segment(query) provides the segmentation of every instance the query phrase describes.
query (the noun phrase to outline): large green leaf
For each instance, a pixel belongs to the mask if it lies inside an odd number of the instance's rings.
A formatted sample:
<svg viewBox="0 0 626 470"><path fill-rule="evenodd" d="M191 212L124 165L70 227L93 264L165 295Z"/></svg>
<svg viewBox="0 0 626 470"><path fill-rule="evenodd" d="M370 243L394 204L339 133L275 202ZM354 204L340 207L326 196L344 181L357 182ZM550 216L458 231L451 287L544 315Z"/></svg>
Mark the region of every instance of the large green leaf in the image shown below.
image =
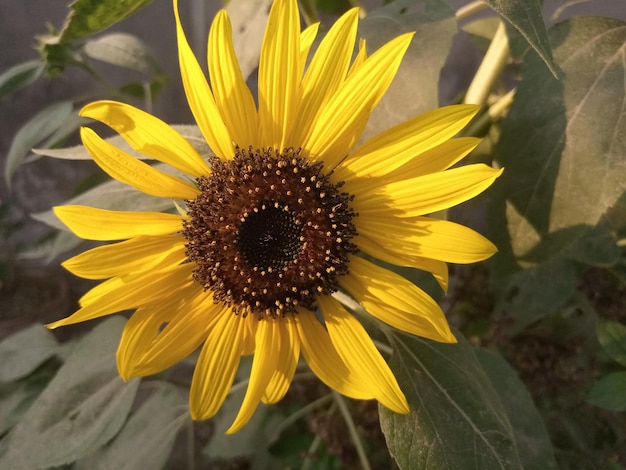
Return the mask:
<svg viewBox="0 0 626 470"><path fill-rule="evenodd" d="M30 373L47 360L57 354L58 350L58 344L52 333L42 325L35 324L3 340L0 344L0 359L0 382L10 382L22 378Z"/></svg>
<svg viewBox="0 0 626 470"><path fill-rule="evenodd" d="M521 215L541 234L579 224L595 225L603 214L616 202L626 189L626 168L623 164L623 157L626 152L626 143L623 138L623 126L626 119L624 80L625 68L622 58L626 50L626 23L611 18L579 17L561 23L550 31L556 61L565 73L561 81L556 80L540 65L535 57L529 57L524 65L523 76L511 111L503 126L500 144L497 150L499 160L507 168L499 183L501 187L510 189L505 193Z"/></svg>
<svg viewBox="0 0 626 470"><path fill-rule="evenodd" d="M501 402L490 381L467 341L459 335L459 344L441 344L396 332L390 337L394 352L390 362L390 366L407 398L411 411L408 415L397 414L380 406L381 425L391 453L401 469L504 469L509 470L522 468L515 442L515 435Z"/></svg>
<svg viewBox="0 0 626 470"><path fill-rule="evenodd" d="M141 406L138 410L132 413L121 431L110 444L78 462L77 469L94 470L105 470L114 469L137 470L165 468L177 435L182 427L190 421L188 408L182 394L172 385L161 382L153 393Z"/></svg>
<svg viewBox="0 0 626 470"><path fill-rule="evenodd" d="M448 56L457 27L453 11L444 0L397 0L371 12L359 25L359 36L366 39L368 54L372 53L385 43L403 33L414 31L415 35L395 78L389 90L370 118L365 134L372 135L438 106L438 90L440 73Z"/></svg>
<svg viewBox="0 0 626 470"><path fill-rule="evenodd" d="M110 33L86 42L84 46L85 53L91 58L121 67L138 71L149 76L160 73L160 68L156 60L144 43L140 39L133 35L125 33Z"/></svg>
<svg viewBox="0 0 626 470"><path fill-rule="evenodd" d="M518 30L528 43L537 53L548 67L554 77L558 77L558 70L555 64L552 56L551 49L541 11L541 4L540 0L485 0L488 4Z"/></svg>
<svg viewBox="0 0 626 470"><path fill-rule="evenodd" d="M484 349L476 349L475 354L486 372L506 411L513 428L518 451L522 465L525 470L546 470L558 468L551 442L541 416L536 408L530 395L524 384L519 378L513 368L497 353Z"/></svg>
<svg viewBox="0 0 626 470"><path fill-rule="evenodd" d="M50 378L49 371L38 371L25 379L20 381L7 384L0 384L0 436L2 436L19 422L32 404L46 386ZM5 443L0 438L0 444ZM2 447L0 446L0 455L2 452Z"/></svg>
<svg viewBox="0 0 626 470"><path fill-rule="evenodd" d="M36 145L59 129L70 116L73 109L71 101L63 101L49 105L38 113L19 129L12 142L8 153L4 170L4 176L7 186L10 186L12 176L18 167L29 154L31 149Z"/></svg>
<svg viewBox="0 0 626 470"><path fill-rule="evenodd" d="M40 60L32 60L15 65L0 75L0 100L9 95L33 82L41 76L44 70L44 66Z"/></svg>
<svg viewBox="0 0 626 470"><path fill-rule="evenodd" d="M55 377L34 403L8 437L6 452L0 456L0 468L21 469L48 468L70 463L96 450L116 435L124 423L133 403L139 382L135 379L125 384L119 377L116 366L115 353L124 322L122 317L113 317L97 326L94 330L82 338Z"/></svg>
<svg viewBox="0 0 626 470"><path fill-rule="evenodd" d="M555 79L536 56L527 56L522 70L523 76L510 112L503 124L501 137L496 150L498 160L506 168L503 175L493 186L491 219L493 225L492 238L501 251L496 258L495 288L500 298L500 306L515 317L520 327L556 311L568 302L576 292L574 280L586 265L610 266L619 260L619 251L616 245L614 217L607 219L606 214L624 212L626 197L626 167L623 163L626 146L621 129L626 119L623 57L626 46L626 23L608 18L577 17L559 24L549 31L556 62L564 72L562 80Z"/></svg>

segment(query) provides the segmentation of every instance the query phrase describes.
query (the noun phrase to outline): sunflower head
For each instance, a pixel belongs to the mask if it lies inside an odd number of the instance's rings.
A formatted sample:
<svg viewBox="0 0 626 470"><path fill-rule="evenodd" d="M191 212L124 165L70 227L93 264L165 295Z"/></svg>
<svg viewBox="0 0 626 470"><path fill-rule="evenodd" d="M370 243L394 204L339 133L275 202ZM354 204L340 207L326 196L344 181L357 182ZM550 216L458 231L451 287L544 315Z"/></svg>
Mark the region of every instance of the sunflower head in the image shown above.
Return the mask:
<svg viewBox="0 0 626 470"><path fill-rule="evenodd" d="M201 347L190 391L190 412L195 420L213 417L226 398L242 356L254 354L248 389L230 433L239 429L249 420L260 401L271 404L281 399L289 388L301 355L321 381L348 397L377 400L395 412L408 413L409 406L394 376L355 314L365 312L397 329L438 341L455 342L442 309L421 289L377 261L429 271L445 290L448 278L446 262L467 263L486 259L496 248L482 236L463 226L425 215L463 202L487 188L500 173L482 164L449 169L478 144L475 138L453 138L478 112L475 106L448 106L411 119L358 144L370 114L389 87L413 35L402 34L368 56L363 43L355 56L359 10L351 9L332 26L308 60L317 29L315 25L301 31L297 0L275 0L270 12L259 63L258 107L244 80L235 56L228 13L219 11L210 30L208 49L209 83L188 44L174 3L182 79L188 103L211 154L201 156L179 133L159 119L130 105L105 100L87 105L80 114L107 124L121 135L133 149L187 176L173 176L128 154L85 127L80 136L94 160L108 175L149 195L176 201L179 212L114 211L81 206L56 206L55 213L74 232L85 239L115 241L67 260L63 266L81 277L104 280L81 298L79 311L48 326L53 328L131 309L135 311L127 323L118 350L118 367L124 379L163 371ZM339 290L358 308L349 310L331 295Z"/></svg>
<svg viewBox="0 0 626 470"><path fill-rule="evenodd" d="M259 319L269 316L274 318L296 313L299 307L315 312L317 295L330 295L338 289L338 277L348 274L348 255L357 253L357 247L350 241L357 232L352 220L355 214L350 205L351 195L341 191L342 182L333 184L323 170L323 164L301 157L299 150L249 149L236 148L234 158L225 162L214 156L210 158L212 174L198 178L197 183L201 193L193 200L187 202L188 219L184 221L182 234L187 240L187 258L196 264L193 274L194 280L213 293L213 300L228 305L235 313L256 314Z"/></svg>

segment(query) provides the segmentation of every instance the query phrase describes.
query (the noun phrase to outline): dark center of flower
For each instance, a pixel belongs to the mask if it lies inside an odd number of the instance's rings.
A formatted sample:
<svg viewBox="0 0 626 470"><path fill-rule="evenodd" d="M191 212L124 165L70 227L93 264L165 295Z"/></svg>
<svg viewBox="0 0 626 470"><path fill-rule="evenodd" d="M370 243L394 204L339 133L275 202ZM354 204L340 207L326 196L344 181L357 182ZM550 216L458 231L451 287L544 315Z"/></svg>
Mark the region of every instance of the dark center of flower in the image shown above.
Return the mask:
<svg viewBox="0 0 626 470"><path fill-rule="evenodd" d="M247 216L240 226L237 240L240 252L249 265L258 267L264 270L273 269L281 269L297 259L302 246L301 234L303 229L296 221L292 212L281 207L276 203L262 203L260 208Z"/></svg>
<svg viewBox="0 0 626 470"><path fill-rule="evenodd" d="M236 313L275 317L295 312L299 306L312 310L316 308L315 300L318 295L328 295L338 289L338 278L348 273L348 255L357 251L351 240L357 233L351 219L356 215L349 205L352 196L340 189L344 183L333 184L328 175L323 173L323 164L301 157L299 151L287 149L280 153L272 149L250 150L237 149L234 159L224 162L216 157L211 157L212 174L197 179L201 192L196 199L187 202L188 218L184 224L183 235L187 240L187 258L196 264L193 279L213 294L214 302L229 305Z"/></svg>

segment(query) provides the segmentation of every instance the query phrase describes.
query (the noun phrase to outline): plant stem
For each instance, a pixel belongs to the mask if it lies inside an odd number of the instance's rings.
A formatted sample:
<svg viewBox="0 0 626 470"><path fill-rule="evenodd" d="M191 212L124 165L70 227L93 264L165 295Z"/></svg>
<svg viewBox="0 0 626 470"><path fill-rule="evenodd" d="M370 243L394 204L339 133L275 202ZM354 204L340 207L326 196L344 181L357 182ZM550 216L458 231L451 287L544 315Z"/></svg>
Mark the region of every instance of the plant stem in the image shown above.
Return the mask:
<svg viewBox="0 0 626 470"><path fill-rule="evenodd" d="M307 452L306 456L303 461L301 468L301 470L307 470L312 464L312 458L322 442L321 436L316 435ZM328 416L331 417L335 412L337 408L337 403L334 399L332 404L328 410Z"/></svg>
<svg viewBox="0 0 626 470"><path fill-rule="evenodd" d="M469 104L473 104L484 105L492 89L494 84L499 77L502 71L510 57L510 53L504 23L501 22L483 59L475 76L471 83L465 96L464 103Z"/></svg>
<svg viewBox="0 0 626 470"><path fill-rule="evenodd" d="M186 431L187 449L187 468L190 470L195 470L195 449L194 428L194 424L193 420L188 418L187 421Z"/></svg>
<svg viewBox="0 0 626 470"><path fill-rule="evenodd" d="M340 411L342 414L347 426L361 463L363 470L371 470L371 468L363 444L363 442L357 431L353 418L348 409L344 398L337 392L333 390L332 392L334 399L338 406Z"/></svg>
<svg viewBox="0 0 626 470"><path fill-rule="evenodd" d="M477 117L473 119L469 125L461 132L461 136L467 136L482 137L487 133L491 125L505 116L513 101L517 89L513 89L493 103L485 112L481 112Z"/></svg>
<svg viewBox="0 0 626 470"><path fill-rule="evenodd" d="M278 438L282 432L302 417L311 411L319 407L332 400L334 398L330 393L306 405L290 415L277 426L272 431L271 441Z"/></svg>
<svg viewBox="0 0 626 470"><path fill-rule="evenodd" d="M484 9L488 6L485 2L478 0L480 1L475 1L468 4L458 9L455 14L457 21L464 19Z"/></svg>
<svg viewBox="0 0 626 470"><path fill-rule="evenodd" d="M101 74L86 61L78 61L77 65L82 68L88 73L113 97L117 99L121 99L121 95L118 90L113 87Z"/></svg>
<svg viewBox="0 0 626 470"><path fill-rule="evenodd" d="M488 108L487 113L493 122L494 121L501 119L505 116L514 100L516 89L513 89L501 97Z"/></svg>

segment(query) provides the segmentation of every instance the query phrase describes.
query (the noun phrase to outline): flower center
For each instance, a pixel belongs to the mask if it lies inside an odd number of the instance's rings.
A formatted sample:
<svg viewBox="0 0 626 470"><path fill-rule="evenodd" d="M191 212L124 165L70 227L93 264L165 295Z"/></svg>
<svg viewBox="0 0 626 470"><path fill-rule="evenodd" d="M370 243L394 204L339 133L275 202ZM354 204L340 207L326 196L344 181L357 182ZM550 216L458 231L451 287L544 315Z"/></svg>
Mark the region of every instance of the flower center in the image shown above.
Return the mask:
<svg viewBox="0 0 626 470"><path fill-rule="evenodd" d="M265 270L272 269L281 269L297 259L302 247L302 242L301 238L302 228L296 221L292 212L280 207L276 207L270 203L263 203L256 211L246 217L239 227L238 242L239 250L249 265Z"/></svg>
<svg viewBox="0 0 626 470"><path fill-rule="evenodd" d="M357 233L352 221L356 215L349 205L352 196L340 190L344 183L333 184L323 171L323 164L301 157L299 151L287 149L279 153L273 149L245 150L237 148L234 159L224 162L215 156L210 158L212 173L197 180L201 192L196 199L187 202L188 218L184 224L183 235L188 241L186 246L188 259L195 263L194 280L213 293L214 302L228 304L236 313L275 317L295 312L299 306L314 311L316 296L330 294L338 289L338 278L348 273L348 254L358 252L351 240Z"/></svg>

